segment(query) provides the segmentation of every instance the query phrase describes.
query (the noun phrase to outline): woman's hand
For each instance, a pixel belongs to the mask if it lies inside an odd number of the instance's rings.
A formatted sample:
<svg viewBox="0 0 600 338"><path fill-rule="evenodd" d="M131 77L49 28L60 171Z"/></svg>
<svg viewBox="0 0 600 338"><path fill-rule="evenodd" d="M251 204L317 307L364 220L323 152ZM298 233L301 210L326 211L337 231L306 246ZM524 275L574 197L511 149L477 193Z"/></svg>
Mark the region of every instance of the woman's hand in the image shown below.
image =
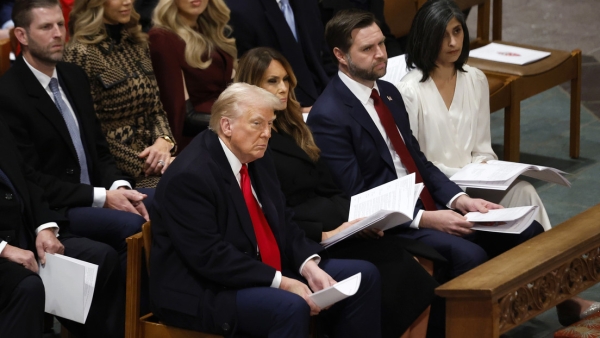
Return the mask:
<svg viewBox="0 0 600 338"><path fill-rule="evenodd" d="M161 137L159 137L152 146L148 147L141 152L138 156L141 158L146 158L144 166L144 172L146 176L157 175L163 174L171 162L171 155L170 151L172 146L168 141Z"/></svg>
<svg viewBox="0 0 600 338"><path fill-rule="evenodd" d="M360 218L349 222L346 222L342 224L337 228L333 230L326 232L322 232L322 240L320 241L324 241L329 238L337 234L348 227L365 218Z"/></svg>

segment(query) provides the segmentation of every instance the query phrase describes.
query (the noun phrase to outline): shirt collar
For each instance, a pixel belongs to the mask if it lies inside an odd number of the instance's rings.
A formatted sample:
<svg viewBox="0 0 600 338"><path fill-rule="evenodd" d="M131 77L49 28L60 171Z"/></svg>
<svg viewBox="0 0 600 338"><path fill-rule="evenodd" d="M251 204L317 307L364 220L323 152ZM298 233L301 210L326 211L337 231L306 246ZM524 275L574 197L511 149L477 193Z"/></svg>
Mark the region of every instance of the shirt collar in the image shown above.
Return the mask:
<svg viewBox="0 0 600 338"><path fill-rule="evenodd" d="M241 161L238 159L219 137L219 141L223 149L227 159L233 172L239 183L240 178L240 172L242 165Z"/></svg>
<svg viewBox="0 0 600 338"><path fill-rule="evenodd" d="M350 78L350 77L340 70L338 73L339 76L342 81L348 88L358 99L363 105L367 104L370 98L373 88L376 89L379 94L380 94L376 80L374 83L374 87L372 88L370 88Z"/></svg>
<svg viewBox="0 0 600 338"><path fill-rule="evenodd" d="M25 57L22 58L33 73L44 89L48 87L51 80L51 78L57 78L57 74L56 67L54 68L52 77L50 77L43 73L38 70L28 63Z"/></svg>

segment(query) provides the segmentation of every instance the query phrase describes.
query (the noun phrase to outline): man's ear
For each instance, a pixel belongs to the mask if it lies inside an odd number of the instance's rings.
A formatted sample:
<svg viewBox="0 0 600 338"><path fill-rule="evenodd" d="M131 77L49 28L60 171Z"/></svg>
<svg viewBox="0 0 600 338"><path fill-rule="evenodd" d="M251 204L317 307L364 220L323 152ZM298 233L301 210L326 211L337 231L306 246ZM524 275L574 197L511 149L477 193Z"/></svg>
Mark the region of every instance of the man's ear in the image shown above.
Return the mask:
<svg viewBox="0 0 600 338"><path fill-rule="evenodd" d="M226 117L221 117L220 121L220 125L222 133L227 137L231 137L232 133L232 128L231 119L230 119Z"/></svg>
<svg viewBox="0 0 600 338"><path fill-rule="evenodd" d="M333 50L334 55L339 63L345 66L347 66L348 65L345 57L346 54L343 52L337 47L336 46Z"/></svg>
<svg viewBox="0 0 600 338"><path fill-rule="evenodd" d="M14 31L15 36L21 45L28 46L28 37L25 28L21 27L16 27L15 26Z"/></svg>

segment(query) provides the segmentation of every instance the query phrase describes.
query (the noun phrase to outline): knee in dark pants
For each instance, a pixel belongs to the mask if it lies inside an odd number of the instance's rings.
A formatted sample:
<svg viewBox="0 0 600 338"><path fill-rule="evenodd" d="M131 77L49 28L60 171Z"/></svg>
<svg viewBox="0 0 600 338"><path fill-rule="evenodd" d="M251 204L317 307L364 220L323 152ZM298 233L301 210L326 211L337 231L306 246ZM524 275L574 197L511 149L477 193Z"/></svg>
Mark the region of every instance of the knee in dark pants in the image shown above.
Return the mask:
<svg viewBox="0 0 600 338"><path fill-rule="evenodd" d="M15 289L12 298L27 307L27 309L32 311L39 310L39 314L43 314L45 305L45 291L43 283L41 279L37 276L29 276L24 278Z"/></svg>

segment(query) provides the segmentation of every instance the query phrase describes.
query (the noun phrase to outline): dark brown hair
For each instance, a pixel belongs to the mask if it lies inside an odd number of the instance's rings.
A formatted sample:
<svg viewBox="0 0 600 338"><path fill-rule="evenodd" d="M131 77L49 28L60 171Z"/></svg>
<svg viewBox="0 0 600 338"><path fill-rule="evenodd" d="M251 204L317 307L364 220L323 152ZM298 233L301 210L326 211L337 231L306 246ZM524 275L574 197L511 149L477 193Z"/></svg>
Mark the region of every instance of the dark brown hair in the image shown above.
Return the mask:
<svg viewBox="0 0 600 338"><path fill-rule="evenodd" d="M338 12L327 24L325 30L325 38L329 48L333 49L337 47L344 53L347 54L353 42L351 34L354 29L359 29L371 26L374 23L380 24L371 12L355 9L348 9ZM335 63L338 59L334 57Z"/></svg>
<svg viewBox="0 0 600 338"><path fill-rule="evenodd" d="M13 7L12 15L12 19L15 27L19 27L23 28L28 29L32 21L32 17L31 12L34 8L51 8L56 6L60 7L60 4L58 0L16 0Z"/></svg>
<svg viewBox="0 0 600 338"><path fill-rule="evenodd" d="M264 47L259 47L250 50L243 55L239 61L238 68L235 78L235 82L245 82L254 85L259 86L267 69L273 60L278 61L286 71L289 77L289 84L288 101L286 109L274 112L277 117L274 122L275 129L286 133L292 136L296 142L308 155L315 162L319 159L320 150L316 145L309 129L303 119L301 106L296 99L294 89L297 85L297 81L291 66L285 57L280 53L272 48Z"/></svg>

